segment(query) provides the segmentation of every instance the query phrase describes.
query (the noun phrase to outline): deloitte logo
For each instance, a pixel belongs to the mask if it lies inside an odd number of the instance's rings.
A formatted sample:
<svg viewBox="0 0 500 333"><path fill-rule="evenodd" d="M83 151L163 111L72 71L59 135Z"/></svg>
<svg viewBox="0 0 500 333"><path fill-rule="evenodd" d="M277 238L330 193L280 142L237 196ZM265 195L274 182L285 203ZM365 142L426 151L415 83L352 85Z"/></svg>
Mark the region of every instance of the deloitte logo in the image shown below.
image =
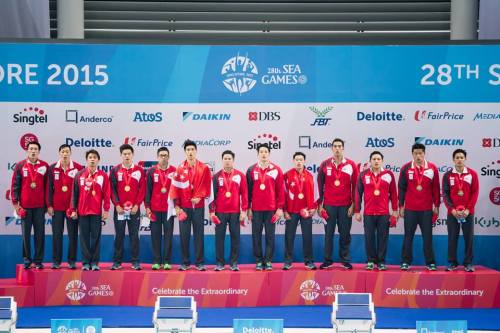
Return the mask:
<svg viewBox="0 0 500 333"><path fill-rule="evenodd" d="M80 280L72 280L65 286L66 295L70 300L74 301L78 301L82 299L86 296L86 293L87 289L85 284Z"/></svg>
<svg viewBox="0 0 500 333"><path fill-rule="evenodd" d="M223 85L230 91L240 95L249 91L257 84L256 76L258 75L258 69L254 62L247 56L242 56L238 54L238 55L229 59L222 67L221 74L223 77Z"/></svg>
<svg viewBox="0 0 500 333"><path fill-rule="evenodd" d="M312 301L316 299L320 294L320 286L316 281L312 280L305 280L300 286L300 295L304 300L308 301Z"/></svg>

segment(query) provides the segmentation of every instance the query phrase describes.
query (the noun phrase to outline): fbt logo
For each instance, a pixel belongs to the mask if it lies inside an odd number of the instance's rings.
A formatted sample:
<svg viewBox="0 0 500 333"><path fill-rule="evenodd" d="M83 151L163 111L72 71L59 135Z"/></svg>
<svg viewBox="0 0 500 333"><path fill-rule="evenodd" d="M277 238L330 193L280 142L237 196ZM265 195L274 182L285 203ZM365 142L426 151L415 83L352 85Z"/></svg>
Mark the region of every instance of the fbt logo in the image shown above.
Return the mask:
<svg viewBox="0 0 500 333"><path fill-rule="evenodd" d="M422 110L417 110L414 115L414 119L417 121L428 120L463 120L464 118L464 114L459 113L447 112L437 112Z"/></svg>
<svg viewBox="0 0 500 333"><path fill-rule="evenodd" d="M39 141L36 135L31 133L27 133L20 137L20 145L23 150L27 150L28 144L32 142L39 142Z"/></svg>
<svg viewBox="0 0 500 333"><path fill-rule="evenodd" d="M493 161L487 165L481 168L481 176L492 176L500 179L500 160L496 160L498 161Z"/></svg>
<svg viewBox="0 0 500 333"><path fill-rule="evenodd" d="M86 296L87 288L84 282L80 280L70 280L65 287L66 295L71 301L78 301L82 299Z"/></svg>
<svg viewBox="0 0 500 333"><path fill-rule="evenodd" d="M493 203L495 205L500 205L500 187L495 187L490 191L489 196L491 203Z"/></svg>
<svg viewBox="0 0 500 333"><path fill-rule="evenodd" d="M42 123L47 123L48 117L46 111L40 108L36 107L27 107L20 112L13 115L13 123L25 123L31 126L35 124Z"/></svg>
<svg viewBox="0 0 500 333"><path fill-rule="evenodd" d="M316 115L316 117L313 122L309 125L312 126L325 126L330 125L329 123L331 119L331 118L326 117L329 112L333 110L333 107L329 106L324 108L320 108L313 106L308 108Z"/></svg>
<svg viewBox="0 0 500 333"><path fill-rule="evenodd" d="M253 89L257 82L258 69L255 63L248 56L243 56L238 53L236 56L231 58L224 63L221 70L221 74L223 77L223 85L230 91L240 95L248 92Z"/></svg>
<svg viewBox="0 0 500 333"><path fill-rule="evenodd" d="M500 147L500 138L483 138L482 141L482 147L485 148L496 148Z"/></svg>
<svg viewBox="0 0 500 333"><path fill-rule="evenodd" d="M300 295L304 300L308 301L312 301L316 299L320 294L320 286L316 281L311 279L312 280L307 280L303 281L299 288L300 290Z"/></svg>
<svg viewBox="0 0 500 333"><path fill-rule="evenodd" d="M173 141L163 140L165 139L159 138L155 138L149 139L133 137L125 137L123 142L132 146L145 147L172 147L173 145Z"/></svg>
<svg viewBox="0 0 500 333"><path fill-rule="evenodd" d="M248 115L248 120L251 121L278 121L281 119L280 112L276 111L277 112L249 112Z"/></svg>
<svg viewBox="0 0 500 333"><path fill-rule="evenodd" d="M267 143L271 149L281 149L281 142L278 137L272 134L260 134L255 138L247 142L247 148L250 150L256 150L258 145L263 143Z"/></svg>
<svg viewBox="0 0 500 333"><path fill-rule="evenodd" d="M391 148L395 146L395 138L392 137L386 138L368 137L366 142L365 147L378 148Z"/></svg>
<svg viewBox="0 0 500 333"><path fill-rule="evenodd" d="M151 113L143 112L135 112L133 120L133 122L160 122L163 120L163 116L162 112Z"/></svg>

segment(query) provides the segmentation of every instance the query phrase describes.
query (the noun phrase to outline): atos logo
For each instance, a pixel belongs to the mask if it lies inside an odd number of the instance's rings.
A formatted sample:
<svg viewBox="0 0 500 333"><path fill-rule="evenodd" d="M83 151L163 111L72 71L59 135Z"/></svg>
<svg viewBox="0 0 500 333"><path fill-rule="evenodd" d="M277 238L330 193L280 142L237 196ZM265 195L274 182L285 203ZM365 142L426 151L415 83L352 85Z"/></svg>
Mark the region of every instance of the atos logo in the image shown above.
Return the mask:
<svg viewBox="0 0 500 333"><path fill-rule="evenodd" d="M46 111L40 108L36 107L27 107L29 108L24 108L22 112L17 113L13 115L13 122L16 123L26 123L31 126L38 123L47 123L48 118L47 117Z"/></svg>
<svg viewBox="0 0 500 333"><path fill-rule="evenodd" d="M391 148L395 146L395 138L391 137L387 138L375 138L369 137L366 142L365 147L378 148Z"/></svg>
<svg viewBox="0 0 500 333"><path fill-rule="evenodd" d="M334 108L330 106L325 108L321 108L321 109L314 106L311 107L308 108L316 115L316 117L313 123L310 124L310 126L325 126L330 125L329 122L332 119L325 116Z"/></svg>
<svg viewBox="0 0 500 333"><path fill-rule="evenodd" d="M163 120L163 116L162 112L151 113L143 112L135 112L133 122L160 122Z"/></svg>

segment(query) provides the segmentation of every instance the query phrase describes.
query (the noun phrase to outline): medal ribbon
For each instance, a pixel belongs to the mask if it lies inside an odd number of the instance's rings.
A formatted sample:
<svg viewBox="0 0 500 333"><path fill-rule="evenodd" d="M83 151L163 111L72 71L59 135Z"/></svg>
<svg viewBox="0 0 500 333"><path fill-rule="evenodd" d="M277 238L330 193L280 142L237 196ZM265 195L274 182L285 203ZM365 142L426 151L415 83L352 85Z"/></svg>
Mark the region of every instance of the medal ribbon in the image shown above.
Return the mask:
<svg viewBox="0 0 500 333"><path fill-rule="evenodd" d="M370 176L371 179L374 186L374 191L379 191L380 187L381 177L380 178L381 174L380 172L378 175L376 175L372 172Z"/></svg>
<svg viewBox="0 0 500 333"><path fill-rule="evenodd" d="M37 173L34 166L31 162L28 161L27 164L28 172L31 182L36 184L37 174Z"/></svg>
<svg viewBox="0 0 500 333"><path fill-rule="evenodd" d="M423 167L415 166L415 173L417 182L417 186L418 185L422 186L423 176L424 176Z"/></svg>
<svg viewBox="0 0 500 333"><path fill-rule="evenodd" d="M304 181L305 179L303 175L299 174L299 172L297 171L295 171L295 175L294 180L296 181L298 192L298 194L301 194L301 192L304 196L303 189L304 185Z"/></svg>
<svg viewBox="0 0 500 333"><path fill-rule="evenodd" d="M338 168L332 159L333 171L335 177L335 181L339 180L340 182L340 177L341 175L342 169L344 165L343 163L340 163L338 166Z"/></svg>
<svg viewBox="0 0 500 333"><path fill-rule="evenodd" d="M163 170L157 165L157 169L159 173L160 183L161 183L161 187L166 189L168 180L167 174L166 176L167 169Z"/></svg>
<svg viewBox="0 0 500 333"><path fill-rule="evenodd" d="M131 176L130 175L128 172L130 171L128 170L132 170L132 167L128 169L126 169L122 167L123 179L125 183L125 186L129 186L130 187Z"/></svg>
<svg viewBox="0 0 500 333"><path fill-rule="evenodd" d="M264 169L263 169L259 166L258 165L258 169L260 177L260 182L261 186L263 183L265 186L265 182L267 177L267 171L268 167L267 167Z"/></svg>
<svg viewBox="0 0 500 333"><path fill-rule="evenodd" d="M233 183L232 177L233 177L234 170L230 170L232 171L228 174L227 172L223 171L224 183L225 192L231 192L232 183Z"/></svg>
<svg viewBox="0 0 500 333"><path fill-rule="evenodd" d="M463 187L464 177L463 173L459 174L458 174L456 178L457 180L458 188L459 192L462 191L463 193Z"/></svg>

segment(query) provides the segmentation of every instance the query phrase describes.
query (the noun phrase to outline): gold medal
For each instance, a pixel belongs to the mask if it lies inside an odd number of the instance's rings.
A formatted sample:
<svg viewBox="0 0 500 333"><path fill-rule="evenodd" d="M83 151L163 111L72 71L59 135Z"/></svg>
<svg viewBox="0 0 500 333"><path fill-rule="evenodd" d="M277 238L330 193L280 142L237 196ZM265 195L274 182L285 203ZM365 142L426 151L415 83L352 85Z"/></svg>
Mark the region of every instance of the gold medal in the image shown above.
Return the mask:
<svg viewBox="0 0 500 333"><path fill-rule="evenodd" d="M131 188L129 187L131 186L127 185L124 187L125 192L129 192Z"/></svg>
<svg viewBox="0 0 500 333"><path fill-rule="evenodd" d="M373 193L375 196L379 196L380 194L380 190L376 189L375 189Z"/></svg>
<svg viewBox="0 0 500 333"><path fill-rule="evenodd" d="M457 196L463 196L464 194L465 193L461 190L459 190L457 194L459 195Z"/></svg>
<svg viewBox="0 0 500 333"><path fill-rule="evenodd" d="M338 187L339 185L340 187L340 180L335 180L334 183L334 185Z"/></svg>
<svg viewBox="0 0 500 333"><path fill-rule="evenodd" d="M96 191L94 190L93 189L91 193L93 197L94 196L96 195Z"/></svg>
<svg viewBox="0 0 500 333"><path fill-rule="evenodd" d="M226 192L225 193L226 198L230 198L232 194L230 194L232 193L228 191Z"/></svg>
<svg viewBox="0 0 500 333"><path fill-rule="evenodd" d="M259 190L265 190L266 187L265 184L260 184L259 188L261 189Z"/></svg>
<svg viewBox="0 0 500 333"><path fill-rule="evenodd" d="M422 185L421 186L420 184L416 186L416 190L418 191L422 191L423 188Z"/></svg>
<svg viewBox="0 0 500 333"><path fill-rule="evenodd" d="M31 188L34 189L38 186L37 185L36 182L31 182L30 185Z"/></svg>
<svg viewBox="0 0 500 333"><path fill-rule="evenodd" d="M166 193L167 191L168 190L164 187L162 187L160 191L162 192L160 193Z"/></svg>
<svg viewBox="0 0 500 333"><path fill-rule="evenodd" d="M63 192L67 192L68 191L68 187L64 185L64 187L63 185L61 189L62 191Z"/></svg>
<svg viewBox="0 0 500 333"><path fill-rule="evenodd" d="M298 199L302 199L301 200L304 198L304 194L303 193L299 193L298 195Z"/></svg>

